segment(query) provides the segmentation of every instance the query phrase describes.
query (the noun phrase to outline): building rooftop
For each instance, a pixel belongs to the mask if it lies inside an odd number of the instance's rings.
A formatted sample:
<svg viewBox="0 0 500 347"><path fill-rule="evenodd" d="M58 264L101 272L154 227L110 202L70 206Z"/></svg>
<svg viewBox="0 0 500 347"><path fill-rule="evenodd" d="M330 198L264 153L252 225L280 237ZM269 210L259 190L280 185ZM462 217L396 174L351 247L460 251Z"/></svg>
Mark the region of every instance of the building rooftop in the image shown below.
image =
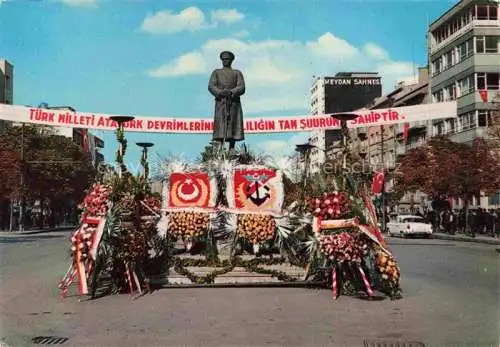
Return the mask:
<svg viewBox="0 0 500 347"><path fill-rule="evenodd" d="M477 0L461 0L458 2L440 16L429 25L429 30L432 31L434 30L458 12L464 8L475 2Z"/></svg>
<svg viewBox="0 0 500 347"><path fill-rule="evenodd" d="M358 77L379 78L381 76L377 73L379 72L339 72L333 77L349 77L353 78Z"/></svg>
<svg viewBox="0 0 500 347"><path fill-rule="evenodd" d="M401 101L412 98L410 97L415 94L423 92L427 94L427 89L428 81L424 81L414 84L401 86L395 89L389 93L380 97L375 99L372 104L368 105L368 109L375 109L379 107L385 103L391 100L392 103L396 104Z"/></svg>
<svg viewBox="0 0 500 347"><path fill-rule="evenodd" d="M50 106L50 109L59 110L68 110L73 112L77 112L76 111L73 107L69 106Z"/></svg>

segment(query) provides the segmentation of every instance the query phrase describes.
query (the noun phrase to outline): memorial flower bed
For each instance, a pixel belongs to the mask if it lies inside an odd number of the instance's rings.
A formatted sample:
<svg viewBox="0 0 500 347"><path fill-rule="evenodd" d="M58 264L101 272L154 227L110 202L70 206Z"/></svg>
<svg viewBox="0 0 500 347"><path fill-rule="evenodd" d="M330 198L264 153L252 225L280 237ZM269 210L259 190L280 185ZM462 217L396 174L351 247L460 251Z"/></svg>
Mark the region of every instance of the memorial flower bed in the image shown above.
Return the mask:
<svg viewBox="0 0 500 347"><path fill-rule="evenodd" d="M73 265L61 283L62 294L66 295L70 283L77 280L80 294L90 294L92 298L104 293L120 293L141 294L150 289L151 278L157 275L168 276L173 271L185 277L195 284L214 284L218 277L232 271L237 267L253 272L270 275L282 281L295 281L299 279L267 266L286 263L306 269L306 280L330 287L333 297L364 293L366 297L374 297L380 292L394 299L401 297L400 272L396 259L388 249L379 230L371 200L354 189L345 190L326 188L308 196L302 201L293 200L288 206L282 206L282 199L288 194L299 195L283 189L279 171L270 167L248 166L226 163L224 176L219 177L203 167L185 171L175 171L171 184L166 183L161 200L152 194L142 180L136 179L129 174L94 185L82 203L82 224L72 238ZM235 253L242 241L253 246L253 252L246 248L247 256L270 254L270 258L253 258L247 261ZM201 276L191 270L191 266L213 268ZM199 253L196 258L190 258L187 253L181 258L182 252L191 252L194 243L199 244L194 250ZM221 254L220 242L224 242L229 250L227 254ZM112 279L106 289L101 279L107 276ZM185 248L175 248L178 240L184 241ZM226 200L230 202L227 207L222 203ZM279 252L279 258L272 257Z"/></svg>

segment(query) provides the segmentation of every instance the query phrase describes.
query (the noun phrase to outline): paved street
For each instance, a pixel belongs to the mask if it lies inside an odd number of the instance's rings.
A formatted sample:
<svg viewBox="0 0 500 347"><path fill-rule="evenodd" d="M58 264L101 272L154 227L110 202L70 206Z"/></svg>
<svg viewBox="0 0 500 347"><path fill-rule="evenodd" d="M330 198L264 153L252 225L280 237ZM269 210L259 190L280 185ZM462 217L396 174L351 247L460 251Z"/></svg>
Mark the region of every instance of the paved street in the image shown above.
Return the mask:
<svg viewBox="0 0 500 347"><path fill-rule="evenodd" d="M126 295L106 297L95 301L79 301L78 297L71 297L61 301L58 296L57 283L69 264L67 232L0 237L1 286L0 305L1 326L0 339L8 346L35 346L30 340L36 336L57 336L69 338L62 346L338 346L363 346L364 339L419 341L429 346L499 346L499 255L495 246L482 244L441 240L389 240L402 268L403 301L367 301L344 297L333 303L330 291L291 288L173 289L165 289L133 301Z"/></svg>

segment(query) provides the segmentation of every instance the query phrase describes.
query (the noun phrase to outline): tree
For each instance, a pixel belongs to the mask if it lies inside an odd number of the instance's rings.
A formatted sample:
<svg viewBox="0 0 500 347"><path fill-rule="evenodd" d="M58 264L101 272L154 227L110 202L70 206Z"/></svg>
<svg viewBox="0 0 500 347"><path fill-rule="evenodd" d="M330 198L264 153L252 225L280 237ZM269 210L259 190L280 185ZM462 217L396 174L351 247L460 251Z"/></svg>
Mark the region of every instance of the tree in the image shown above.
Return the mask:
<svg viewBox="0 0 500 347"><path fill-rule="evenodd" d="M1 146L14 158L20 158L21 148L24 156L24 161L19 160L19 171L16 178L9 182L8 189L13 192L20 189L20 169L24 172L24 183L23 195L26 201L40 201L42 205L49 206L52 211L57 211L66 206L73 206L82 199L85 191L95 177L95 171L92 165L90 157L84 150L70 139L62 136L52 135L36 126L26 125L22 127L10 127L2 136Z"/></svg>
<svg viewBox="0 0 500 347"><path fill-rule="evenodd" d="M500 151L500 98L496 98L498 99L494 102L495 108L489 112L491 116L489 120L490 122L488 131L489 145L492 149L496 150L496 154L498 155Z"/></svg>
<svg viewBox="0 0 500 347"><path fill-rule="evenodd" d="M64 205L76 203L82 199L86 190L89 186L95 176L95 172L89 154L76 144L72 140L62 136L49 136L40 138L40 147L32 151L31 156L35 158L27 167L27 184L33 197L43 201L45 200L52 211L56 211L61 210Z"/></svg>
<svg viewBox="0 0 500 347"><path fill-rule="evenodd" d="M490 192L500 187L500 180L498 176L499 162L491 153L487 144L484 140L479 139L471 146L453 142L445 137L434 137L424 146L410 150L396 168L396 178L395 191L399 196L403 192L420 190L429 195L434 200L438 200L444 197L459 197L464 200L466 209L469 200L481 191Z"/></svg>
<svg viewBox="0 0 500 347"><path fill-rule="evenodd" d="M19 191L21 168L21 162L19 152L12 149L12 144L8 143L8 138L4 136L0 136L0 177L2 178L0 181L0 200L11 199L18 196Z"/></svg>
<svg viewBox="0 0 500 347"><path fill-rule="evenodd" d="M492 154L488 145L485 140L481 138L477 138L472 147L466 146L459 151L460 159L457 165L456 180L458 195L463 198L466 203L481 191L483 191L488 194L500 189L500 176L497 174L500 169L500 163L496 157Z"/></svg>
<svg viewBox="0 0 500 347"><path fill-rule="evenodd" d="M454 175L459 158L457 151L457 145L444 137L435 137L430 140L426 146L419 147L411 149L405 157L397 165L395 172L396 177L394 191L397 196L407 191L413 191L420 190L431 196L432 198L436 198L442 195L456 194L450 176Z"/></svg>

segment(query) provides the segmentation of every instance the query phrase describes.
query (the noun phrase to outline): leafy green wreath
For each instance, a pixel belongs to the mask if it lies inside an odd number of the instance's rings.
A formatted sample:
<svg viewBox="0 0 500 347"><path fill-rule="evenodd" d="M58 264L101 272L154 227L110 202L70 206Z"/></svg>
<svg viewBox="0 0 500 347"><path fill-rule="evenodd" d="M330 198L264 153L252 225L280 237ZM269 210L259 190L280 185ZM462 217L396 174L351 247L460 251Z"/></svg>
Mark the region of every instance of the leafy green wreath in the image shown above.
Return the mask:
<svg viewBox="0 0 500 347"><path fill-rule="evenodd" d="M258 265L277 265L285 263L287 261L284 257L270 259L256 258L249 260L244 260L239 257L235 257L229 260L219 261L209 261L204 259L180 258L176 258L173 263L174 269L178 274L185 276L193 283L198 284L213 284L216 277L232 271L237 266L245 268L247 271L251 272L271 275L281 281L287 281L292 282L297 280L296 278L289 275L282 271L262 268ZM202 267L210 267L214 266L219 268L203 276L198 276L186 268L191 266Z"/></svg>

